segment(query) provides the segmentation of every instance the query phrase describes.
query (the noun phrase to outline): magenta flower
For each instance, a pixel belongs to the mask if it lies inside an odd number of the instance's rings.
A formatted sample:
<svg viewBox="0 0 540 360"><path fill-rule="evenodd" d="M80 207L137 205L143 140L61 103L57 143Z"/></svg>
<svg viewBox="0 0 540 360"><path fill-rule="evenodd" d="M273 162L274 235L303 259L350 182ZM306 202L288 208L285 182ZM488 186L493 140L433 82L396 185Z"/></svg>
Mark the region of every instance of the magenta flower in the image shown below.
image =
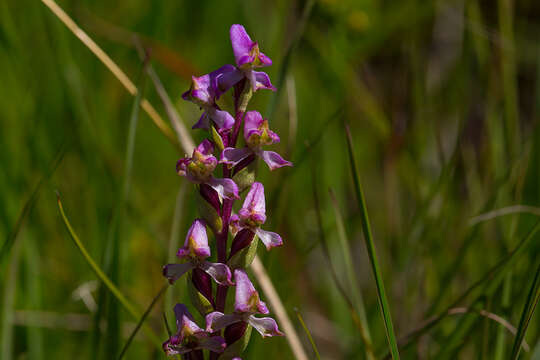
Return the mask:
<svg viewBox="0 0 540 360"><path fill-rule="evenodd" d="M213 188L221 197L229 199L238 198L238 188L232 179L226 178L214 178L212 174L217 165L217 159L213 156L214 146L208 139L205 139L199 146L195 148L191 158L183 158L177 161L176 169L178 174L185 177L192 182L196 184L206 184Z"/></svg>
<svg viewBox="0 0 540 360"><path fill-rule="evenodd" d="M186 237L184 246L178 250L177 255L181 260L186 260L186 262L179 264L169 264L164 266L163 271L164 276L168 279L171 284L187 272L193 269L198 268L210 275L219 285L234 285L231 281L231 272L227 265L220 263L212 263L204 260L211 255L206 231L206 227L203 220L196 219L193 223L188 232Z"/></svg>
<svg viewBox="0 0 540 360"><path fill-rule="evenodd" d="M271 59L259 50L258 43L251 40L245 29L242 25L235 24L230 27L230 38L237 66L250 83L253 91L260 89L269 89L275 91L275 87L271 83L267 73L254 71L254 68L263 67L271 65L272 63Z"/></svg>
<svg viewBox="0 0 540 360"><path fill-rule="evenodd" d="M216 102L220 95L225 92L235 84L242 79L242 76L234 66L230 65L226 65L206 75L199 77L192 76L192 83L190 89L183 94L182 98L198 105L204 110L198 122L193 127L194 130L200 128L210 130L210 121L212 120L220 130L230 130L234 124L234 118L226 111L220 109Z"/></svg>
<svg viewBox="0 0 540 360"><path fill-rule="evenodd" d="M282 240L279 234L263 230L259 227L266 222L265 203L264 186L258 182L254 182L251 187L238 214L231 215L231 226L234 233L235 233L243 229L247 229L254 233L259 237L269 251L273 247L282 245Z"/></svg>
<svg viewBox="0 0 540 360"><path fill-rule="evenodd" d="M169 338L167 341L163 343L163 349L167 355L171 355L186 354L195 351L206 349L218 353L222 353L226 347L225 340L219 336L213 336L208 332L200 328L194 321L193 317L188 311L186 306L182 304L176 304L174 309L177 327L177 333Z"/></svg>
<svg viewBox="0 0 540 360"><path fill-rule="evenodd" d="M256 111L248 111L245 116L244 129L244 136L247 147L241 148L234 148L228 147L223 150L221 154L220 163L224 163L230 166L235 166L248 157L253 154L263 159L269 167L271 171L284 166L292 166L291 162L284 160L277 152L262 150L262 146L278 143L280 139L278 135L269 129L268 125L268 121L263 119L260 113Z"/></svg>
<svg viewBox="0 0 540 360"><path fill-rule="evenodd" d="M252 326L264 337L277 336L282 336L284 335L278 328L277 324L274 319L268 317L260 318L255 317L254 314L268 314L269 312L264 302L261 301L258 293L249 279L244 270L236 269L234 273L236 283L235 306L235 312L231 314L224 314L218 311L210 313L206 317L206 328L207 332L213 332L218 331L223 328L238 322L245 322Z"/></svg>

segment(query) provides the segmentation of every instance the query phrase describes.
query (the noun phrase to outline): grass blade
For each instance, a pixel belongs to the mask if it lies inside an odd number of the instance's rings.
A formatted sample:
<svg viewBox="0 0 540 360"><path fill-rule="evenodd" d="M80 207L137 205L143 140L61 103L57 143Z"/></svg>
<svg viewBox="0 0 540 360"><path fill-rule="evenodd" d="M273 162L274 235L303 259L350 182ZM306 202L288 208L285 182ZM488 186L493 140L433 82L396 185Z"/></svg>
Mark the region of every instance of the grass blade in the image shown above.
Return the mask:
<svg viewBox="0 0 540 360"><path fill-rule="evenodd" d="M330 196L334 210L336 221L336 225L338 232L338 237L341 249L349 285L351 289L353 298L355 303L356 310L359 316L361 327L361 335L366 347L367 357L369 359L376 359L372 351L373 347L362 295L358 285L359 282L356 276L351 255L352 252L350 248L346 233L342 215L334 193L332 189L329 189Z"/></svg>
<svg viewBox="0 0 540 360"><path fill-rule="evenodd" d="M137 88L129 78L109 56L79 27L64 11L54 0L41 0L66 27L93 53L111 72L120 82L124 86L128 92L134 96L137 94ZM141 106L149 116L154 123L173 145L179 148L179 145L172 130L169 128L155 109L145 98L141 102Z"/></svg>
<svg viewBox="0 0 540 360"><path fill-rule="evenodd" d="M97 264L87 251L72 227L64 211L60 196L57 192L57 197L58 207L63 220L64 224L77 248L100 280L101 280L129 314L136 320L141 317L135 307L128 301L122 293L107 276ZM161 350L161 342L154 332L148 327L143 325L143 329L151 341Z"/></svg>
<svg viewBox="0 0 540 360"><path fill-rule="evenodd" d="M540 262L537 268L536 274L534 279L523 310L515 339L512 350L511 360L515 360L518 358L522 343L530 321L540 298Z"/></svg>
<svg viewBox="0 0 540 360"><path fill-rule="evenodd" d="M307 360L308 358L300 341L297 333L291 321L275 288L258 256L255 257L251 265L251 269L256 277L282 328L286 338L294 355L297 360Z"/></svg>
<svg viewBox="0 0 540 360"><path fill-rule="evenodd" d="M438 315L433 317L401 339L400 338L399 347L403 349L408 347L411 343L440 322L448 314L450 310L454 308L468 297L471 293L489 280L495 277L496 273L511 265L516 260L518 255L522 253L526 247L531 241L540 229L540 219L532 228L522 241L509 253L490 269L478 280L467 289L445 310ZM493 281L494 286L499 282ZM384 358L387 359L388 355Z"/></svg>
<svg viewBox="0 0 540 360"><path fill-rule="evenodd" d="M40 191L45 182L47 181L54 172L62 160L66 152L67 144L64 144L60 149L52 162L48 168L47 172L44 174L36 185L30 196L23 207L12 230L8 234L5 242L4 242L0 251L0 265L3 259L12 247L22 227L26 218L34 206L37 200Z"/></svg>
<svg viewBox="0 0 540 360"><path fill-rule="evenodd" d="M298 319L302 326L311 344L316 357L318 360L322 360L321 359L319 352L311 334L311 333L307 327L298 309L295 309Z"/></svg>
<svg viewBox="0 0 540 360"><path fill-rule="evenodd" d="M137 324L135 328L130 335L127 341L122 349L118 358L120 360L122 359L129 347L132 341L136 335L153 308L159 299L167 289L169 285L165 284L159 292L154 298L151 303L146 310Z"/></svg>
<svg viewBox="0 0 540 360"><path fill-rule="evenodd" d="M315 182L317 178L315 175L317 171L316 162L312 167L312 179L315 179L312 183L314 201L314 205L316 212L320 241L323 253L328 263L330 273L334 283L349 308L354 323L362 334L362 326L359 315L357 313L347 293L341 283L331 258L330 253L326 239L324 228L323 226L321 209L317 187Z"/></svg>
<svg viewBox="0 0 540 360"><path fill-rule="evenodd" d="M352 175L355 186L356 195L360 210L365 242L373 273L376 282L378 299L385 326L386 334L392 357L394 360L399 359L399 353L390 312L383 281L376 254L374 241L372 236L366 203L361 185L354 155L351 133L346 124L346 131L348 148L348 152Z"/></svg>

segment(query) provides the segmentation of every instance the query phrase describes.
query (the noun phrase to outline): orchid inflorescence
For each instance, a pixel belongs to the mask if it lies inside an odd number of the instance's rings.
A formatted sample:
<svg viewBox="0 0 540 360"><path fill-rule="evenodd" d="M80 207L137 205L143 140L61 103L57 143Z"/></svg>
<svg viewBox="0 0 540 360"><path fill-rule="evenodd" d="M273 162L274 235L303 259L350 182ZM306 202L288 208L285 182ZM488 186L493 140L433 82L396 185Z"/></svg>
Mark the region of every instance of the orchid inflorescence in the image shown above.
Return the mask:
<svg viewBox="0 0 540 360"><path fill-rule="evenodd" d="M254 69L272 65L271 59L261 52L257 42L252 41L242 25L231 25L230 35L236 66L226 65L208 74L198 77L193 77L190 89L183 94L182 98L198 105L204 113L192 128L206 130L210 136L196 147L190 157L181 158L176 165L177 173L197 185L201 198L199 202L200 218L194 220L187 234L184 245L177 253L180 263L166 265L162 272L171 284L184 275L189 277L188 285L193 305L205 319L205 327L201 329L184 304L177 304L174 308L177 330L162 346L168 355L184 355L185 359L204 360L203 350L210 350L210 359L238 359L248 342L252 327L264 337L283 335L273 318L254 316L269 313L267 306L262 302L245 269L254 259L259 238L268 250L282 244L282 239L278 234L260 229L266 220L264 185L254 181L253 166L256 159L261 158L271 170L292 165L276 152L265 150L266 146L280 142L279 136L269 129L268 121L257 111L246 111L252 94L261 89L275 90L267 74ZM225 93L232 89L235 117L218 105L217 101ZM218 262L206 261L212 255L206 228L211 229L214 235ZM227 312L226 303L229 287L235 287L234 308ZM234 202L239 199L242 192L250 188L238 213L233 213ZM236 146L242 125L245 146ZM216 168L222 164L222 177L214 175ZM228 247L229 232L234 239ZM217 288L213 292L213 281Z"/></svg>

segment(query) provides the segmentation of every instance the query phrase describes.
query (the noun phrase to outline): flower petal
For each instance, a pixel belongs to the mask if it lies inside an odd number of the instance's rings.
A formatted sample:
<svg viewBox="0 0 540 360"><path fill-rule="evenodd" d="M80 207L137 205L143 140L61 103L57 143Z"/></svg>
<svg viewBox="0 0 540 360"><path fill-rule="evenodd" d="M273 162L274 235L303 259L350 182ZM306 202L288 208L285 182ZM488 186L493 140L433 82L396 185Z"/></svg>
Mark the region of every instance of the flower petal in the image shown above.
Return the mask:
<svg viewBox="0 0 540 360"><path fill-rule="evenodd" d="M224 314L220 312L216 311L206 315L206 332L213 332L218 331L227 326L234 323L241 321L243 319L241 315L235 313L231 314Z"/></svg>
<svg viewBox="0 0 540 360"><path fill-rule="evenodd" d="M208 109L208 111L209 117L212 119L217 126L219 131L220 130L227 130L232 128L234 124L235 121L233 117L227 111L219 110L213 107L212 107Z"/></svg>
<svg viewBox="0 0 540 360"><path fill-rule="evenodd" d="M233 24L230 29L230 38L237 66L241 67L243 65L247 63L251 63L255 60L253 55L250 53L253 47L256 43L252 41L248 34L243 26L238 24Z"/></svg>
<svg viewBox="0 0 540 360"><path fill-rule="evenodd" d="M240 217L246 219L248 218L255 222L258 225L262 224L266 221L265 208L265 202L264 187L262 183L258 182L254 182L251 186L250 191L249 191L239 212Z"/></svg>
<svg viewBox="0 0 540 360"><path fill-rule="evenodd" d="M184 247L178 250L177 255L179 258L194 257L201 259L207 258L211 255L210 248L208 244L208 239L206 230L206 226L203 220L199 219L196 219L191 226L186 236Z"/></svg>
<svg viewBox="0 0 540 360"><path fill-rule="evenodd" d="M283 243L281 238L279 234L273 232L265 231L259 228L258 227L255 231L256 234L264 244L267 249L268 250L269 250L273 247L281 246Z"/></svg>
<svg viewBox="0 0 540 360"><path fill-rule="evenodd" d="M232 65L226 65L221 68L215 71L215 76L213 86L215 90L216 98L217 100L224 93L244 78L244 75L241 70Z"/></svg>
<svg viewBox="0 0 540 360"><path fill-rule="evenodd" d="M179 264L168 264L163 267L163 274L168 280L170 284L172 284L183 275L188 271L194 268L194 265L190 262L185 262L187 263Z"/></svg>
<svg viewBox="0 0 540 360"><path fill-rule="evenodd" d="M208 337L200 338L199 341L199 346L196 348L203 349L207 349L213 352L217 353L221 353L226 349L227 345L224 339L220 336L211 336L213 337Z"/></svg>
<svg viewBox="0 0 540 360"><path fill-rule="evenodd" d="M252 153L251 149L246 147L242 148L233 148L229 147L222 150L221 157L219 163L224 163L232 166L236 166L240 162L247 157Z"/></svg>
<svg viewBox="0 0 540 360"><path fill-rule="evenodd" d="M194 156L196 151L200 153L207 156L212 154L214 150L214 147L211 141L207 139L205 139L198 145L194 151Z"/></svg>
<svg viewBox="0 0 540 360"><path fill-rule="evenodd" d="M177 161L176 168L177 173L181 176L186 176L187 166L191 161L191 159L189 158L182 158Z"/></svg>
<svg viewBox="0 0 540 360"><path fill-rule="evenodd" d="M247 141L252 134L256 133L260 135L262 134L261 130L259 129L264 121L262 115L257 111L248 111L245 116L244 125L244 136Z"/></svg>
<svg viewBox="0 0 540 360"><path fill-rule="evenodd" d="M228 266L222 263L213 263L205 261L198 266L209 275L219 284L225 286L229 286L234 285L231 280L231 272Z"/></svg>
<svg viewBox="0 0 540 360"><path fill-rule="evenodd" d="M167 356L178 355L180 355L188 353L192 351L192 349L182 345L181 341L179 341L179 337L175 335L172 335L167 341L162 344L163 349Z"/></svg>
<svg viewBox="0 0 540 360"><path fill-rule="evenodd" d="M252 79L254 79L254 85L252 82L253 90L255 91L261 89L266 89L274 91L276 91L276 89L272 84L269 77L265 72L261 72L253 71L253 75Z"/></svg>
<svg viewBox="0 0 540 360"><path fill-rule="evenodd" d="M234 273L236 285L235 302L235 311L239 313L260 313L267 314L268 310L264 302L260 301L258 293L249 279L249 278L244 270L236 269Z"/></svg>
<svg viewBox="0 0 540 360"><path fill-rule="evenodd" d="M259 151L258 155L264 160L271 170L274 170L281 167L286 166L292 166L294 165L290 162L285 160L277 153L272 151Z"/></svg>
<svg viewBox="0 0 540 360"><path fill-rule="evenodd" d="M261 318L257 318L253 316L249 316L247 322L264 337L279 336L285 336L278 328L277 324L274 319L267 317Z"/></svg>
<svg viewBox="0 0 540 360"><path fill-rule="evenodd" d="M210 186L223 198L230 199L239 198L238 192L238 188L236 184L232 179L224 178L212 178L206 183Z"/></svg>
<svg viewBox="0 0 540 360"><path fill-rule="evenodd" d="M199 119L197 123L195 123L192 127L192 129L202 129L209 130L210 126L210 123L208 113L207 111L204 111Z"/></svg>

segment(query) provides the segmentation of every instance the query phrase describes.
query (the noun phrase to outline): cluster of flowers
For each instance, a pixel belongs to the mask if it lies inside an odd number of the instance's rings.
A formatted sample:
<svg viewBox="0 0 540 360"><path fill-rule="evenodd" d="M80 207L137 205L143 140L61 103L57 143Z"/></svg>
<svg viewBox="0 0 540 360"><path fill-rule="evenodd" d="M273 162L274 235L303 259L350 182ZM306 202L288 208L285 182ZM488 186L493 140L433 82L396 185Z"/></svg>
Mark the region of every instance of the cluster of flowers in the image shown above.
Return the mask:
<svg viewBox="0 0 540 360"><path fill-rule="evenodd" d="M200 77L192 77L192 87L181 97L198 105L204 112L193 128L208 130L209 137L194 149L192 156L180 159L176 167L177 173L197 185L200 196L200 219L196 219L190 227L183 247L176 253L182 263L165 265L163 273L171 284L184 275L189 276L188 284L193 305L206 320L205 329L199 327L184 304L177 304L174 309L178 331L163 344L164 351L169 355L181 354L187 359L204 360L203 349L210 350L210 359L237 359L248 343L252 327L264 337L283 335L271 317L256 317L255 314L269 314L268 309L249 279L245 269L252 261L257 250L258 237L268 250L283 243L278 234L260 229L266 220L264 187L260 182L254 182L252 167L254 161L258 156L273 170L280 167L293 165L275 152L263 150L264 146L279 142L279 136L269 129L268 122L256 111L246 111L248 103L253 93L260 89L274 90L267 73L255 71L255 68L272 65L272 61L260 51L257 42L252 41L242 25L232 25L229 33L237 66L226 65L215 71ZM231 88L233 93L235 117L220 108L216 101ZM207 233L207 226L214 234L217 253L217 263L207 261L211 254ZM235 287L234 311L226 313L227 292L230 286ZM233 213L233 204L243 190L250 188L238 213ZM243 123L245 146L237 148L236 144ZM222 178L213 175L218 164L222 164ZM229 232L234 239L228 247ZM219 159L213 154L216 150L220 152ZM213 292L213 281L217 284Z"/></svg>

